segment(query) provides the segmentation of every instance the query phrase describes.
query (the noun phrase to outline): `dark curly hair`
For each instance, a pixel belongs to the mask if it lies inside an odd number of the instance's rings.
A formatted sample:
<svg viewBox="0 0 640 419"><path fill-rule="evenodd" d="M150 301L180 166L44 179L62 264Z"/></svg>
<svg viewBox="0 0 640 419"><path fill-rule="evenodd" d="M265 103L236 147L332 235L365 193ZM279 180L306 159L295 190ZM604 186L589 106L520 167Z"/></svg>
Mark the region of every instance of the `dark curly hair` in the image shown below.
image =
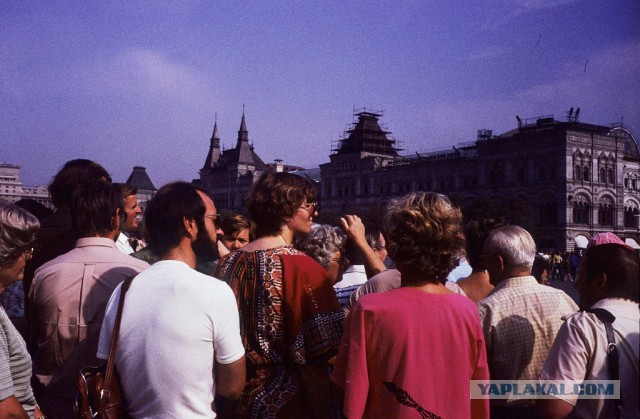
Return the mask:
<svg viewBox="0 0 640 419"><path fill-rule="evenodd" d="M445 282L448 274L456 265L465 245L465 240L462 230L462 214L459 209L453 207L446 196L430 192L415 192L390 201L383 222L383 226L389 255L395 262L397 269L401 272L404 283Z"/></svg>
<svg viewBox="0 0 640 419"><path fill-rule="evenodd" d="M282 172L267 172L261 176L253 186L247 204L251 219L255 222L257 237L277 235L287 219L293 217L305 200L309 203L316 201L317 191L309 180L294 174Z"/></svg>

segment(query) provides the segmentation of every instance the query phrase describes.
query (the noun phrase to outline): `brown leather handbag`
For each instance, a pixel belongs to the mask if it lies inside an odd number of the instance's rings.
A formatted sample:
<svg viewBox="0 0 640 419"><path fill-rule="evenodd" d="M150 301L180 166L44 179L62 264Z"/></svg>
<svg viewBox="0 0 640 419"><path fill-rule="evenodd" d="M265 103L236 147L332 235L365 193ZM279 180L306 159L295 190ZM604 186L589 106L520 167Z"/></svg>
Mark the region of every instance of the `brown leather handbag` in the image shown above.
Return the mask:
<svg viewBox="0 0 640 419"><path fill-rule="evenodd" d="M78 390L74 406L74 418L81 419L92 419L96 418L107 419L125 419L130 417L126 412L125 401L118 374L115 368L115 354L119 335L119 331L125 297L127 291L135 275L128 278L123 283L111 341L109 355L106 365L98 366L88 366L81 369L76 380L76 386Z"/></svg>

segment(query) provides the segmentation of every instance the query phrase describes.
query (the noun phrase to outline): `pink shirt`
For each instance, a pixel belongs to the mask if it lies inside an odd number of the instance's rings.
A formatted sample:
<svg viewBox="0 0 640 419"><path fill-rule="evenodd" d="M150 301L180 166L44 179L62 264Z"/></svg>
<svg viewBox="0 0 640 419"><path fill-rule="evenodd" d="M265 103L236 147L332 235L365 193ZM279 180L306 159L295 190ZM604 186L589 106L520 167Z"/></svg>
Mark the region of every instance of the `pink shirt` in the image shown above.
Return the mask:
<svg viewBox="0 0 640 419"><path fill-rule="evenodd" d="M74 249L46 263L36 271L30 294L32 329L32 337L37 339L37 353L33 361L33 371L38 380L51 392L61 397L72 398L75 393L74 381L80 368L89 365L97 365L96 353L100 330L107 302L116 286L128 277L150 267L147 263L120 252L110 238L79 238Z"/></svg>
<svg viewBox="0 0 640 419"><path fill-rule="evenodd" d="M488 400L470 400L470 380L483 380L489 378L483 335L475 304L467 298L456 294L434 295L409 286L382 293L363 296L354 306L346 322L340 349L331 378L334 383L345 390L344 411L347 417L376 417L413 418L427 412L443 417L468 418L488 417Z"/></svg>

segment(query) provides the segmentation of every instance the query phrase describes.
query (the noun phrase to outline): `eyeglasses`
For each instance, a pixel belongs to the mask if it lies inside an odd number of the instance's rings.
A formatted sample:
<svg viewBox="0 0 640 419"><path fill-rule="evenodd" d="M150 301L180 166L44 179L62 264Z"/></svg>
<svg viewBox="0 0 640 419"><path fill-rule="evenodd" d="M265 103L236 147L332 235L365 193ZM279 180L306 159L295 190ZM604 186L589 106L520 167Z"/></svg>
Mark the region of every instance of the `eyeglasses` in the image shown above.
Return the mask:
<svg viewBox="0 0 640 419"><path fill-rule="evenodd" d="M205 213L204 218L208 218L212 220L213 223L216 228L219 228L222 217L222 215L220 214L206 214Z"/></svg>
<svg viewBox="0 0 640 419"><path fill-rule="evenodd" d="M9 259L17 259L22 256L26 259L24 260L29 260L32 258L34 250L33 247L27 247L29 248L24 248L16 250Z"/></svg>
<svg viewBox="0 0 640 419"><path fill-rule="evenodd" d="M336 257L331 259L332 261L337 263L340 265L349 265L350 262L349 261L345 256L339 256L341 257Z"/></svg>
<svg viewBox="0 0 640 419"><path fill-rule="evenodd" d="M316 202L311 203L301 204L300 208L305 209L308 213L312 215L315 214L318 209L318 203Z"/></svg>

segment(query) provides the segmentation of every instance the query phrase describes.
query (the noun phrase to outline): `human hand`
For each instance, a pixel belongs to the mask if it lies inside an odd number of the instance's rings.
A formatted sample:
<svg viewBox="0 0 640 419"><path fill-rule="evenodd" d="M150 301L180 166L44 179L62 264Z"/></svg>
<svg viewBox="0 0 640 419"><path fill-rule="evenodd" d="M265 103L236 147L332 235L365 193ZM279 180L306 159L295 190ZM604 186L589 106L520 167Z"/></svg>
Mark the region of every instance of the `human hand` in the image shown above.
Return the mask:
<svg viewBox="0 0 640 419"><path fill-rule="evenodd" d="M361 220L359 216L353 215L346 215L340 218L341 223L342 227L346 234L348 238L359 244L366 243L365 232L365 227Z"/></svg>

